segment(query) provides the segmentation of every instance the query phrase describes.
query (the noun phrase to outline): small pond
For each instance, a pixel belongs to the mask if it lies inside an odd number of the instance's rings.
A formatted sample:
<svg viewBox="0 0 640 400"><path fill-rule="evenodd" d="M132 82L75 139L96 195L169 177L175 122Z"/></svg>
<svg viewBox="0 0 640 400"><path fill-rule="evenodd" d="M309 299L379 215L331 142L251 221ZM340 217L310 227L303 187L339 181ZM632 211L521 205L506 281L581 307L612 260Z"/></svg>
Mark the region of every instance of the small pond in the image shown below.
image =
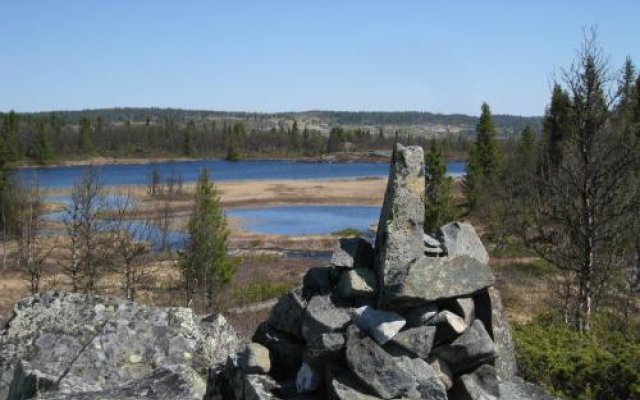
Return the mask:
<svg viewBox="0 0 640 400"><path fill-rule="evenodd" d="M370 225L377 222L380 214L380 207L376 206L280 206L278 207L268 207L237 209L227 210L227 216L238 219L241 227L246 230L254 233L288 235L294 236L301 235L327 234L351 228L363 231L367 230Z"/></svg>

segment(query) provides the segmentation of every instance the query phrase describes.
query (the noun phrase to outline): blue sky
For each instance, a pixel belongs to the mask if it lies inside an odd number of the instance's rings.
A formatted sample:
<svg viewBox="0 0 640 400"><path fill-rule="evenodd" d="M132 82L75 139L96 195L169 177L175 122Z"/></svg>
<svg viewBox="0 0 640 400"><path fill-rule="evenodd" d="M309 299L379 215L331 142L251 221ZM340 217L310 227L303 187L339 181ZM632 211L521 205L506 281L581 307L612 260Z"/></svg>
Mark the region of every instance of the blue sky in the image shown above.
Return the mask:
<svg viewBox="0 0 640 400"><path fill-rule="evenodd" d="M478 115L482 100L489 102L494 113L541 115L548 101L553 74L570 65L581 40L583 26L598 25L600 43L617 69L628 55L640 65L640 1L544 1L327 1L264 1L62 0L58 1L0 0L0 110L33 111L135 106L148 106L272 112L317 109L346 110L415 110Z"/></svg>

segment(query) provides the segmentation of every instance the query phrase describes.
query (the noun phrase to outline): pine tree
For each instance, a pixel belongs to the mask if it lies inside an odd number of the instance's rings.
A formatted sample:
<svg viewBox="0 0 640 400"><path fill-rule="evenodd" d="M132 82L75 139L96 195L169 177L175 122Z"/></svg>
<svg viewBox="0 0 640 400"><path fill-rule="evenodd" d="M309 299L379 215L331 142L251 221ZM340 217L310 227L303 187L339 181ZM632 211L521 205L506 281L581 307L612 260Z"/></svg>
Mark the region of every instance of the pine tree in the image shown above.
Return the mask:
<svg viewBox="0 0 640 400"><path fill-rule="evenodd" d="M425 175L426 185L425 208L425 217L424 228L425 232L433 232L439 227L455 219L456 215L455 204L452 192L452 179L446 175L447 171L447 166L442 151L436 145L435 140L432 140L429 150L425 156L426 173Z"/></svg>
<svg viewBox="0 0 640 400"><path fill-rule="evenodd" d="M298 126L297 120L294 120L290 133L290 140L291 140L290 144L293 149L296 150L300 148L300 134Z"/></svg>
<svg viewBox="0 0 640 400"><path fill-rule="evenodd" d="M208 169L203 169L200 174L196 189L194 211L189 222L189 240L185 251L180 254L179 264L184 278L188 304L199 293L207 308L214 306L218 289L224 284L231 280L235 271L235 263L228 255L228 237L229 233L225 216L221 206L219 196Z"/></svg>
<svg viewBox="0 0 640 400"><path fill-rule="evenodd" d="M503 171L503 155L497 140L497 132L488 103L483 103L481 108L482 112L476 130L477 134L476 141L472 146L469 152L469 157L464 185L468 205L470 210L476 206L479 198L482 186L490 183L495 182L501 178Z"/></svg>

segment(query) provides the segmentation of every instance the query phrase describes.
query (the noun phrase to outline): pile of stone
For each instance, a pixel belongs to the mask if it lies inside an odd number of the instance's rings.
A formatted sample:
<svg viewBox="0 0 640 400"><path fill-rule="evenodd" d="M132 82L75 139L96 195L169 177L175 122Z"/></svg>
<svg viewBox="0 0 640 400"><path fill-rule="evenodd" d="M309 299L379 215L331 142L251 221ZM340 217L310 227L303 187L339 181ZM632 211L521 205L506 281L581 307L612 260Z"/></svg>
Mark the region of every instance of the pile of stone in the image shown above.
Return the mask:
<svg viewBox="0 0 640 400"><path fill-rule="evenodd" d="M217 396L230 399L270 399L289 398L312 399L550 399L545 393L515 377L516 367L510 332L498 293L492 286L495 280L488 263L488 256L472 225L456 222L450 223L431 234L424 234L424 172L423 153L420 148L396 145L375 244L361 238L342 239L335 246L330 267L310 269L304 278L303 285L279 299L270 316L257 330L251 343L242 351L228 358L226 365L215 373Z"/></svg>

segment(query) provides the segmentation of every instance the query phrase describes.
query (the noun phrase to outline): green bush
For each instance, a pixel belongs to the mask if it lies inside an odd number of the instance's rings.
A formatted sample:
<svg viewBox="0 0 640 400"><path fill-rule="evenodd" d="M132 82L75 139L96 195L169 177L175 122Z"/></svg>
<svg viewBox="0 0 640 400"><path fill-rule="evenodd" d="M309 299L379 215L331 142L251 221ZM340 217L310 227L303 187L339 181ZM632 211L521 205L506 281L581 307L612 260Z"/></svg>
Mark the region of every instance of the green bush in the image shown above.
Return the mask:
<svg viewBox="0 0 640 400"><path fill-rule="evenodd" d="M283 283L268 282L264 283L255 283L255 282L248 285L236 288L234 291L234 297L246 303L258 302L278 297L284 294L293 287L292 285Z"/></svg>
<svg viewBox="0 0 640 400"><path fill-rule="evenodd" d="M615 399L620 400L629 399L640 400L640 331L632 330L626 336L603 325L601 329L594 329L590 334L582 334L548 318L540 318L528 324L514 324L513 331L517 354L518 364L522 377L545 387L560 397L567 399L596 400Z"/></svg>

